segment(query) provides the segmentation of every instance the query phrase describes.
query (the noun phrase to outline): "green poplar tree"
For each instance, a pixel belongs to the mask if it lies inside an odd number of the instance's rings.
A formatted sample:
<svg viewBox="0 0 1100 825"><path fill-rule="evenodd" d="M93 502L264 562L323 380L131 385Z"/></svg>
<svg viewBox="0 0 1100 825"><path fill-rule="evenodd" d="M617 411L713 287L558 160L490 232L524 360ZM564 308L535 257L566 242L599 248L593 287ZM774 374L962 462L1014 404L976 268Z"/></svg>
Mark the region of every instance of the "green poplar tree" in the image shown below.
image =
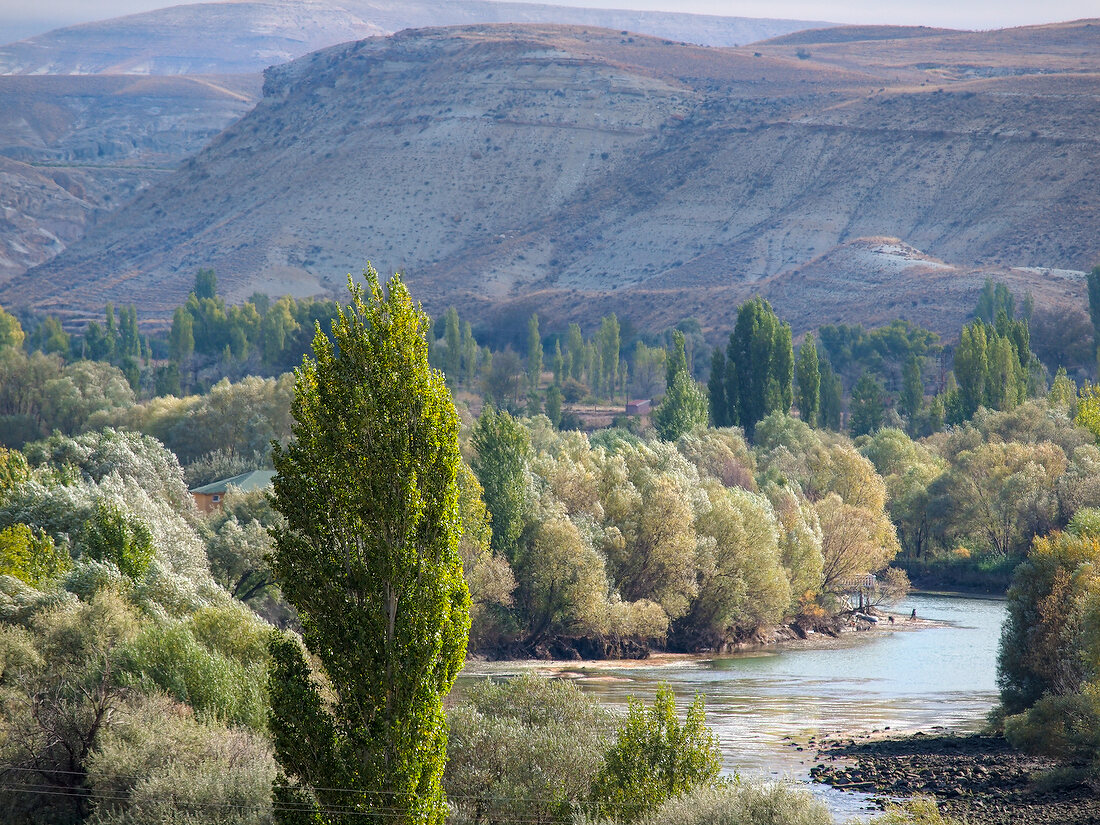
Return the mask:
<svg viewBox="0 0 1100 825"><path fill-rule="evenodd" d="M1100 265L1096 265L1086 276L1088 295L1088 309L1094 332L1094 343L1097 348L1097 352L1100 353Z"/></svg>
<svg viewBox="0 0 1100 825"><path fill-rule="evenodd" d="M967 420L985 403L987 394L986 381L988 374L988 338L985 324L979 320L964 327L961 333L960 342L954 353L954 372L958 385L958 401L961 414Z"/></svg>
<svg viewBox="0 0 1100 825"><path fill-rule="evenodd" d="M766 300L757 297L739 307L737 321L727 349L727 378L726 397L731 419L744 426L747 435L751 438L757 422L770 413L776 411L788 412L792 401L793 357L790 325L781 323Z"/></svg>
<svg viewBox="0 0 1100 825"><path fill-rule="evenodd" d="M469 628L469 596L458 552L458 417L441 373L428 367L428 320L396 274L383 292L374 269L367 269L366 289L349 281L352 302L333 319L330 340L317 325L312 351L296 372L293 439L288 446L273 445L274 505L286 520L274 533L273 569L286 598L299 612L304 641L324 677L314 678L301 645L289 635L273 633L269 683L272 740L283 772L273 790L277 820L288 823L443 823L446 809L440 782L446 756L447 725L442 703L464 661Z"/></svg>
<svg viewBox="0 0 1100 825"><path fill-rule="evenodd" d="M585 343L579 325L574 322L568 325L567 336L567 346L570 362L569 376L578 381L582 380L582 374L585 364Z"/></svg>
<svg viewBox="0 0 1100 825"><path fill-rule="evenodd" d="M505 411L497 411L491 406L486 406L473 429L472 444L476 452L470 464L483 488L485 504L491 516L491 545L493 550L503 554L512 564L516 561L529 504L526 470L530 449L529 437L525 429Z"/></svg>
<svg viewBox="0 0 1100 825"><path fill-rule="evenodd" d="M712 355L710 371L708 382L708 396L710 421L713 427L727 427L733 424L730 418L726 395L726 360L725 355L721 347L716 347Z"/></svg>
<svg viewBox="0 0 1100 825"><path fill-rule="evenodd" d="M445 372L447 380L456 386L460 379L461 351L461 329L457 310L452 306L445 311L445 327L444 336L446 345L445 362Z"/></svg>
<svg viewBox="0 0 1100 825"><path fill-rule="evenodd" d="M684 334L677 329L673 334L673 342L667 354L666 382L667 386L665 397L653 413L653 423L659 437L665 441L673 441L698 426L705 426L708 419L707 400L688 370L685 349Z"/></svg>
<svg viewBox="0 0 1100 825"><path fill-rule="evenodd" d="M835 373L831 365L821 352L819 355L820 391L819 425L838 432L841 428L842 410L842 386L840 378Z"/></svg>
<svg viewBox="0 0 1100 825"><path fill-rule="evenodd" d="M558 384L553 384L548 389L546 393L545 413L547 417L556 428L560 425L562 416L562 405L563 397L560 388Z"/></svg>
<svg viewBox="0 0 1100 825"><path fill-rule="evenodd" d="M853 437L871 433L881 428L884 417L884 406L883 389L880 383L868 372L863 372L852 391L851 399L849 428Z"/></svg>
<svg viewBox="0 0 1100 825"><path fill-rule="evenodd" d="M213 269L200 269L196 273L193 291L196 297L200 300L214 300L217 294L217 279Z"/></svg>
<svg viewBox="0 0 1100 825"><path fill-rule="evenodd" d="M560 386L564 380L566 368L565 359L561 350L560 339L555 339L555 349L552 361L552 366L554 377L554 384Z"/></svg>
<svg viewBox="0 0 1100 825"><path fill-rule="evenodd" d="M903 387L899 402L899 409L905 416L911 420L920 412L924 397L924 390L922 381L920 359L916 356L912 356L906 364L903 375Z"/></svg>
<svg viewBox="0 0 1100 825"><path fill-rule="evenodd" d="M472 332L471 324L467 321L462 323L462 342L463 364L463 373L467 384L471 385L476 375L478 355L478 346Z"/></svg>
<svg viewBox="0 0 1100 825"><path fill-rule="evenodd" d="M612 314L601 319L601 325L596 336L596 344L599 351L603 372L603 386L608 398L614 398L619 376L620 350L621 346L620 327L616 314Z"/></svg>
<svg viewBox="0 0 1100 825"><path fill-rule="evenodd" d="M532 314L528 322L528 339L527 372L529 389L533 392L538 387L543 367L543 349L537 314Z"/></svg>
<svg viewBox="0 0 1100 825"><path fill-rule="evenodd" d="M169 337L169 347L173 360L181 363L187 360L194 351L195 345L193 323L193 316L183 307L178 307L174 313L172 326Z"/></svg>
<svg viewBox="0 0 1100 825"><path fill-rule="evenodd" d="M818 416L821 404L821 379L818 355L814 338L811 332L806 337L803 344L800 348L796 367L797 389L796 403L801 419L811 427L817 426Z"/></svg>

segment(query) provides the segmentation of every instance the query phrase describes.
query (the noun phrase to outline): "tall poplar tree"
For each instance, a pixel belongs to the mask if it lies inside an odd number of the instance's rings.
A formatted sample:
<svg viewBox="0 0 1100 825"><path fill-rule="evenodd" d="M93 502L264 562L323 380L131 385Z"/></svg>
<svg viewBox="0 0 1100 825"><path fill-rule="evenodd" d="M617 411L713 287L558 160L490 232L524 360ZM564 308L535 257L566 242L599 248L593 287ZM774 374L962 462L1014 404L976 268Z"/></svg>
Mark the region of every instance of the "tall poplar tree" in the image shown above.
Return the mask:
<svg viewBox="0 0 1100 825"><path fill-rule="evenodd" d="M1097 353L1100 354L1100 265L1096 265L1086 276L1088 295L1088 306L1090 318L1094 332L1094 344L1097 349Z"/></svg>
<svg viewBox="0 0 1100 825"><path fill-rule="evenodd" d="M730 417L726 396L726 360L725 355L721 347L716 347L712 355L708 387L709 412L711 425L715 427L728 427L734 423Z"/></svg>
<svg viewBox="0 0 1100 825"><path fill-rule="evenodd" d="M806 337L800 348L796 368L797 390L796 403L801 419L811 427L816 427L821 399L821 380L818 355L814 338L811 332Z"/></svg>
<svg viewBox="0 0 1100 825"><path fill-rule="evenodd" d="M779 321L767 300L758 297L740 306L738 318L727 349L727 378L726 397L730 418L742 425L751 439L757 422L773 411L787 412L792 402L793 356L790 326Z"/></svg>
<svg viewBox="0 0 1100 825"><path fill-rule="evenodd" d="M492 520L491 543L493 550L502 554L512 563L517 560L520 540L529 506L529 494L527 478L527 464L530 453L530 441L526 430L505 411L497 411L490 405L486 405L473 430L471 442L476 452L470 463L484 490L484 500Z"/></svg>
<svg viewBox="0 0 1100 825"><path fill-rule="evenodd" d="M914 418L920 411L924 401L924 389L921 374L921 365L919 357L913 355L906 364L903 375L903 387L899 402L899 410L910 419Z"/></svg>
<svg viewBox="0 0 1100 825"><path fill-rule="evenodd" d="M461 350L461 328L457 311L455 307L451 306L445 312L444 337L446 346L445 361L445 371L446 377L453 385L457 385L460 379Z"/></svg>
<svg viewBox="0 0 1100 825"><path fill-rule="evenodd" d="M653 423L660 440L673 441L698 426L706 426L708 419L708 406L707 399L689 372L686 358L684 334L677 329L673 334L673 342L666 356L666 395L653 414Z"/></svg>
<svg viewBox="0 0 1100 825"><path fill-rule="evenodd" d="M533 392L537 389L543 367L543 349L539 326L539 320L537 314L532 314L528 322L528 338L527 371L529 389Z"/></svg>
<svg viewBox="0 0 1100 825"><path fill-rule="evenodd" d="M305 642L320 673L312 673L301 645L289 635L274 633L271 644L273 664L269 679L273 744L283 772L273 789L278 820L297 823L443 823L446 809L440 782L445 760L447 726L442 703L463 663L469 628L469 598L457 549L460 532L456 475L460 462L457 414L441 373L428 367L429 322L396 274L383 292L374 269L368 269L366 289L349 281L352 301L333 319L331 340L316 327L313 359L306 358L296 372L293 441L285 447L273 445L274 503L286 522L274 532L273 568L287 600L297 608Z"/></svg>
<svg viewBox="0 0 1100 825"><path fill-rule="evenodd" d="M620 334L620 325L616 316L613 312L601 320L601 325L596 335L596 342L600 355L600 360L603 370L603 378L604 390L609 398L614 398L616 387L618 382L621 341Z"/></svg>

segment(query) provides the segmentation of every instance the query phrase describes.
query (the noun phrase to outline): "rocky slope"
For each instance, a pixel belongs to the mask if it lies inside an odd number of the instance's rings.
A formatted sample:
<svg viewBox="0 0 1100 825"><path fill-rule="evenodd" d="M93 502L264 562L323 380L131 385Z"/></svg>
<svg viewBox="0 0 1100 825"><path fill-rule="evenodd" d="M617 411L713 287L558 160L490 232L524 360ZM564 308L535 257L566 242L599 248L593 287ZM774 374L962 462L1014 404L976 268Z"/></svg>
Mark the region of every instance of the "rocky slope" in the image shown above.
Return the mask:
<svg viewBox="0 0 1100 825"><path fill-rule="evenodd" d="M0 48L0 74L205 74L254 73L333 44L419 27L497 23L554 23L596 26L715 46L735 46L824 24L805 21L578 8L481 0L231 0L224 2L185 5L59 29Z"/></svg>
<svg viewBox="0 0 1100 825"><path fill-rule="evenodd" d="M214 266L228 295L340 292L345 275L371 260L382 271L401 269L431 312L452 304L487 319L539 310L551 322L593 318L610 309L652 324L694 315L716 330L729 326L737 301L761 290L804 329L828 311L839 321L911 313L947 333L958 329L946 306L964 306L986 275L1000 273L1045 302L1079 302L1083 293L1079 272L1100 259L1100 100L1100 26L1084 23L987 33L863 31L824 43L777 43L732 50L695 47L612 31L550 26L515 26L422 30L335 47L268 71L262 103L173 175L103 220L65 254L0 288L0 302L59 312L75 323L110 301L135 302L146 318L163 318L185 297L196 267Z"/></svg>
<svg viewBox="0 0 1100 825"><path fill-rule="evenodd" d="M0 282L56 255L80 236L98 213L122 205L137 192L173 171L182 159L198 151L227 125L250 109L260 95L260 80L247 76L157 77L0 77Z"/></svg>

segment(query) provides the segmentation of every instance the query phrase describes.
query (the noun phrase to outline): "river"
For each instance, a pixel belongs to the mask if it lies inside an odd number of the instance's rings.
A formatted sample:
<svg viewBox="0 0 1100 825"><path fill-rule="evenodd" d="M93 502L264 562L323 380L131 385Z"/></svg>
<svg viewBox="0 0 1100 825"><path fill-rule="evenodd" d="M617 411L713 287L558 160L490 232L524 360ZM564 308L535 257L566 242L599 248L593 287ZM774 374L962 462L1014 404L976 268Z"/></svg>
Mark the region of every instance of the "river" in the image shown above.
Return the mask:
<svg viewBox="0 0 1100 825"><path fill-rule="evenodd" d="M784 778L805 784L828 805L838 822L868 814L868 798L810 783L808 770L816 763L814 748L797 749L808 737L888 730L906 732L943 726L958 730L978 730L996 699L996 651L1005 608L1002 601L914 594L893 609L906 616L915 608L919 617L946 622L946 626L879 634L846 633L840 640L823 639L823 647L801 647L713 657L686 657L626 664L469 663L463 676L504 676L530 668L572 676L582 688L610 704L623 706L631 695L650 701L658 684L668 681L684 705L698 692L705 696L708 722L722 743L724 771L757 778Z"/></svg>

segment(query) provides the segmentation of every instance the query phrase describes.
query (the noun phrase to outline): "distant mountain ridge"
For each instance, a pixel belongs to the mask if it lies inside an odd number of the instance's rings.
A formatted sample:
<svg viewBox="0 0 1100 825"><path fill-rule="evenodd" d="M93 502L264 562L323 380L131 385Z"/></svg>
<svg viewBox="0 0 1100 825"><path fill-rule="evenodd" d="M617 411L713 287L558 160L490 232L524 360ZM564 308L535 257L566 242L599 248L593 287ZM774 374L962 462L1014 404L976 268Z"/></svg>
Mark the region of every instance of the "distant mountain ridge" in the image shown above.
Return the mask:
<svg viewBox="0 0 1100 825"><path fill-rule="evenodd" d="M83 234L86 227L192 155L223 128L250 109L259 96L261 70L327 46L408 28L463 23L560 21L609 27L722 46L778 35L818 23L592 9L462 0L234 0L175 7L65 28L0 47L0 159L5 159L0 170L0 283L54 256Z"/></svg>
<svg viewBox="0 0 1100 825"><path fill-rule="evenodd" d="M588 27L486 26L419 30L332 47L267 72L262 102L175 173L101 221L57 258L0 287L0 303L57 313L73 324L98 314L104 302L135 303L145 320L163 322L186 295L197 267L213 266L228 297L239 300L252 293L339 294L345 277L370 259L382 271L402 270L430 312L452 304L480 319L538 311L548 322L589 321L611 310L651 325L693 315L715 329L729 326L737 302L759 291L801 325L826 316L857 321L883 309L953 331L956 314L987 276L1000 274L1052 305L1083 300L1080 272L1100 259L1100 25L1084 22L997 32L889 36L881 27L864 39L807 46L782 43L733 50L706 48Z"/></svg>
<svg viewBox="0 0 1100 825"><path fill-rule="evenodd" d="M0 47L0 74L206 74L253 73L328 46L410 28L497 23L548 23L597 26L712 46L735 46L827 24L817 21L765 19L641 11L625 11L475 0L233 0L180 6L59 29Z"/></svg>

